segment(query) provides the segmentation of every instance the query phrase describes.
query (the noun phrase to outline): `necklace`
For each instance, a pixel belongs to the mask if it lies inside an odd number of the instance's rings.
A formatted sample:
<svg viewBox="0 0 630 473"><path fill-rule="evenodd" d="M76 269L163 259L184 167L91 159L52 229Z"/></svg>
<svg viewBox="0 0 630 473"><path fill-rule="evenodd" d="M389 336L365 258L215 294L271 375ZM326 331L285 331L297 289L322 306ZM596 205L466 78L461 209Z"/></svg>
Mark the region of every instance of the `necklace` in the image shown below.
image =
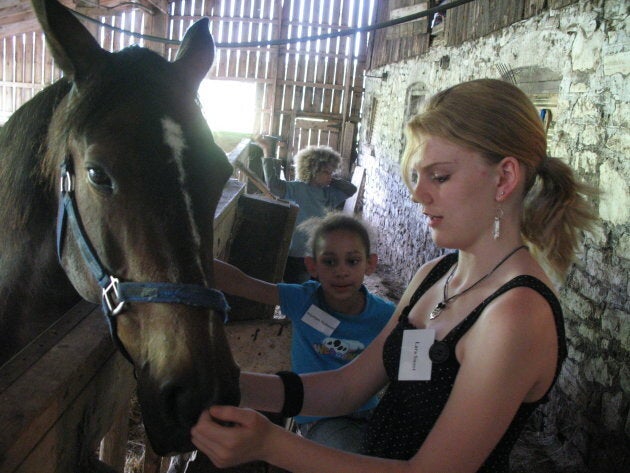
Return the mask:
<svg viewBox="0 0 630 473"><path fill-rule="evenodd" d="M434 308L429 315L429 319L431 320L435 319L441 315L442 311L446 308L449 303L471 290L491 275L508 259L519 250L527 248L525 245L521 245L509 252L505 257L501 259L497 265L482 277L467 288L460 292L449 297L448 294L448 287L453 277L454 273L457 268L458 263L456 262L445 282L443 290L443 299Z"/></svg>

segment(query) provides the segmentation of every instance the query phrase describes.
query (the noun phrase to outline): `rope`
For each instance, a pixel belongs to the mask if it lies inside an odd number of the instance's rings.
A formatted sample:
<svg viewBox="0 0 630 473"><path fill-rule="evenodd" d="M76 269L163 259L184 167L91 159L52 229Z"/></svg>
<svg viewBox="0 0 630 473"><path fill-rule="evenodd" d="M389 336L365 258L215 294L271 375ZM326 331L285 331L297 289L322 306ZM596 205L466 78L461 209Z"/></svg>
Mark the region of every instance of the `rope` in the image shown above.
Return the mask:
<svg viewBox="0 0 630 473"><path fill-rule="evenodd" d="M448 3L406 16L379 23L335 32L309 36L263 41L242 42L234 43L216 43L216 48L235 48L279 46L309 41L313 41L348 36L358 33L373 31L413 21L422 18L431 16L436 13L445 11L471 2L476 0L455 0ZM111 30L150 41L179 45L181 41L129 31L121 28L110 25L73 10L70 11L79 18Z"/></svg>

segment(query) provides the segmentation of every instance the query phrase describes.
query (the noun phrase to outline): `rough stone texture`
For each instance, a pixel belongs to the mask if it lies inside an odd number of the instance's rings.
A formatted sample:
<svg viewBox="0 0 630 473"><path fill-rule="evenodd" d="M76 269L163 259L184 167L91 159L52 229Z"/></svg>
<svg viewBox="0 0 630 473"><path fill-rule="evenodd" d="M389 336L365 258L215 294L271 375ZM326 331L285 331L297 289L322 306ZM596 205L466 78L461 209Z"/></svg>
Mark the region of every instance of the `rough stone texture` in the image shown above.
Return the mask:
<svg viewBox="0 0 630 473"><path fill-rule="evenodd" d="M561 377L547 405L537 411L514 456L515 471L622 472L630 463L630 302L629 298L630 236L630 173L628 121L630 117L628 7L624 0L581 1L559 10L546 10L537 16L458 47L446 47L436 40L426 55L371 71L373 77L387 71L387 80L366 79L366 96L359 162L367 171L363 211L364 217L380 230L377 248L385 281L390 288L404 287L421 264L441 253L432 243L417 205L413 204L400 177L399 162L404 145L402 130L405 121L407 90L425 90L428 94L462 81L482 77L499 77L497 65L502 62L516 71L537 68L555 73L558 79L557 102L549 138L549 154L564 158L583 179L599 188L602 194L595 202L601 218L601 227L584 238L584 248L560 292L565 314L569 352ZM527 451L542 453L541 459L535 464ZM400 294L399 288L389 291L395 300Z"/></svg>

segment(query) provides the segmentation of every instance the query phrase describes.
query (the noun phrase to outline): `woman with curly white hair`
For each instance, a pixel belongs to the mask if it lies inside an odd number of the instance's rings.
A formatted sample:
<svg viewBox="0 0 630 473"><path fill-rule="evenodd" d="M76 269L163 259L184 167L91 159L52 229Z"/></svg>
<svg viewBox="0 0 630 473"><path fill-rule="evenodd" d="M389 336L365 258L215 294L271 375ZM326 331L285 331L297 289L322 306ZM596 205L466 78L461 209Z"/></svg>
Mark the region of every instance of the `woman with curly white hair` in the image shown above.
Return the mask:
<svg viewBox="0 0 630 473"><path fill-rule="evenodd" d="M271 192L279 197L296 203L299 207L296 223L296 227L290 245L284 276L284 282L298 284L304 282L310 278L304 263L304 257L308 255L307 234L298 227L301 223L313 217L322 217L342 204L345 200L356 192L357 188L350 182L333 176L341 161L341 155L329 146L310 146L300 151L294 158L296 164L297 180L293 181L285 181L278 177L280 160L273 158L264 158L263 165L265 179L270 188Z"/></svg>

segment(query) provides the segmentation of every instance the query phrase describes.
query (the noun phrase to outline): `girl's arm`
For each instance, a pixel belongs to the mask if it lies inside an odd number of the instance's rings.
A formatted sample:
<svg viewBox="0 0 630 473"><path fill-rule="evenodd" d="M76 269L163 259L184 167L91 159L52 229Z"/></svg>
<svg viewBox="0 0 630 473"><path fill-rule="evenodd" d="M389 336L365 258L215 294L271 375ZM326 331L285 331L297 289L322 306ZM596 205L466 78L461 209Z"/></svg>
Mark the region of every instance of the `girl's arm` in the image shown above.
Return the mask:
<svg viewBox="0 0 630 473"><path fill-rule="evenodd" d="M265 157L263 160L263 171L266 183L273 194L281 198L285 197L286 191L286 182L279 177L281 162L280 160L275 158Z"/></svg>
<svg viewBox="0 0 630 473"><path fill-rule="evenodd" d="M216 406L203 413L198 423L192 430L192 442L219 466L223 467L260 459L295 473L314 473L340 471L347 473L446 473L450 472L471 473L477 471L504 433L522 402L539 399L549 387L555 367L555 327L550 309L544 300L527 289L511 290L520 294L515 298L502 296L491 304L475 326L462 340L466 340L464 353L456 353L462 364L451 395L439 419L421 448L409 461L397 461L346 453L311 442L272 424L256 411L226 406ZM305 411L317 405L321 408L331 397L325 389L317 392L323 399L305 398ZM234 423L234 427L223 427L213 419ZM305 375L305 392L313 388ZM365 374L357 373L361 384L365 383ZM357 369L362 354L352 365ZM355 381L345 377L345 385ZM346 386L342 393L353 391ZM382 366L370 368L380 372ZM330 390L340 393L332 384Z"/></svg>
<svg viewBox="0 0 630 473"><path fill-rule="evenodd" d="M271 283L251 277L236 267L220 260L214 259L214 283L218 289L227 293L265 304L274 306L280 304L278 288L276 284Z"/></svg>
<svg viewBox="0 0 630 473"><path fill-rule="evenodd" d="M332 178L330 186L340 191L348 197L354 195L357 190L357 187L349 181L339 178Z"/></svg>
<svg viewBox="0 0 630 473"><path fill-rule="evenodd" d="M305 396L301 415L326 416L343 415L355 411L384 386L388 381L382 361L382 353L384 342L397 323L401 310L407 306L416 288L434 264L430 262L418 271L403 294L397 307L388 323L381 332L355 360L339 369L306 374L301 375ZM241 372L240 378L241 406L268 412L280 412L284 401L284 388L279 376L246 372Z"/></svg>

